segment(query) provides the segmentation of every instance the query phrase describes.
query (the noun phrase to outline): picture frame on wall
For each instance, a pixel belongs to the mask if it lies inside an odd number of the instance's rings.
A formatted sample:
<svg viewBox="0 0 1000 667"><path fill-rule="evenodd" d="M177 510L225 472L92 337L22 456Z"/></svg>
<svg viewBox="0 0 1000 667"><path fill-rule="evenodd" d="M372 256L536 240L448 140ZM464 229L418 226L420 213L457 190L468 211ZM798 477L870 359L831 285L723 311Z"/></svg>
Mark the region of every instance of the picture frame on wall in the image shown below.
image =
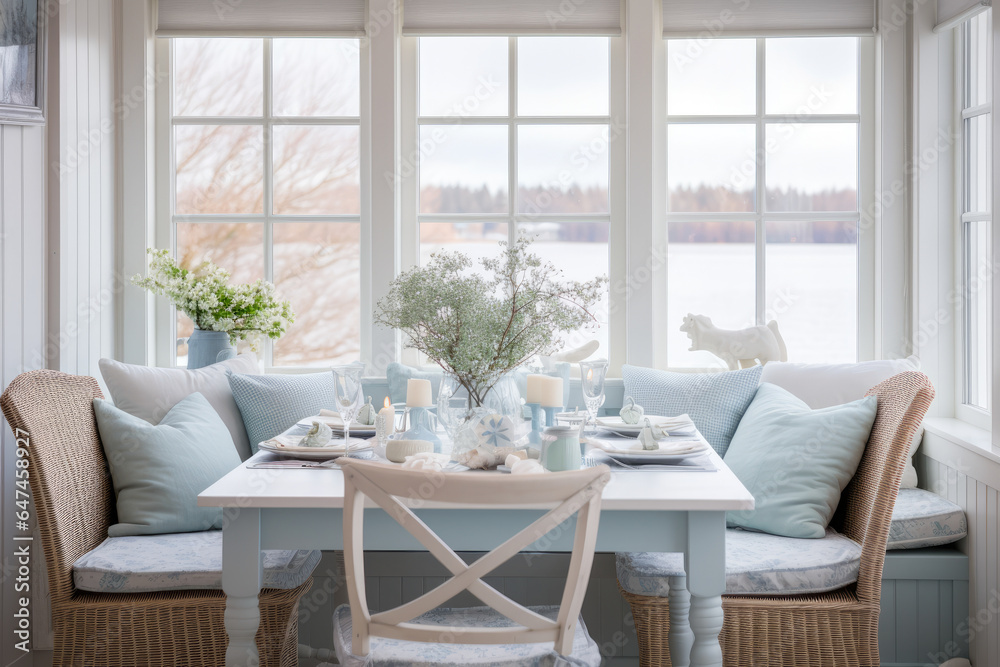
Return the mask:
<svg viewBox="0 0 1000 667"><path fill-rule="evenodd" d="M45 123L45 33L39 0L0 0L0 124L40 125Z"/></svg>

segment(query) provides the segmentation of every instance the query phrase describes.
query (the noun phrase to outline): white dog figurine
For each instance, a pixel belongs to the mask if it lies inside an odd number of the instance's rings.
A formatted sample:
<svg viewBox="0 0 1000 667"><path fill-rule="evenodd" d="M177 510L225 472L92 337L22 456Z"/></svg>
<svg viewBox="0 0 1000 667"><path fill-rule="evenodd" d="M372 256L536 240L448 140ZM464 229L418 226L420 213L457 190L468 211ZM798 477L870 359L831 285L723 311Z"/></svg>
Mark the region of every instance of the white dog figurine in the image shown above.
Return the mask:
<svg viewBox="0 0 1000 667"><path fill-rule="evenodd" d="M727 330L716 327L708 316L689 314L685 318L679 331L686 332L692 343L690 351L705 350L721 358L731 371L752 366L758 361L763 365L770 361L787 361L787 352L776 321L772 320L765 326L757 326L739 330Z"/></svg>

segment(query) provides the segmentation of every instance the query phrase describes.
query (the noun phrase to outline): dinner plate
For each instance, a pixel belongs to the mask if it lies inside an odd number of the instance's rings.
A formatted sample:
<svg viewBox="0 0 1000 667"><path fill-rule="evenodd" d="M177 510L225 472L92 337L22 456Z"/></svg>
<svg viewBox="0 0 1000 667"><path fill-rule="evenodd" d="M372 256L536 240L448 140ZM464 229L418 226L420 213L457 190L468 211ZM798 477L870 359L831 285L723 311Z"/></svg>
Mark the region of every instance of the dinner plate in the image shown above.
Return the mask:
<svg viewBox="0 0 1000 667"><path fill-rule="evenodd" d="M627 436L638 436L644 427L644 422L647 418L652 426L656 426L671 434L692 433L696 430L693 422L686 414L676 417L644 416L638 424L626 424L621 417L599 417L595 420L600 428Z"/></svg>
<svg viewBox="0 0 1000 667"><path fill-rule="evenodd" d="M343 434L343 422L339 417L331 416L311 416L303 419L297 422L296 425L310 427L313 421L320 421L328 425L335 433ZM369 425L353 422L350 428L351 434L373 436L377 433L374 425Z"/></svg>
<svg viewBox="0 0 1000 667"><path fill-rule="evenodd" d="M705 454L709 446L701 440L673 444L667 442L661 443L662 450L642 450L637 440L621 440L621 442L595 439L589 439L588 444L615 459L627 462L631 462L643 460L663 463L682 460Z"/></svg>
<svg viewBox="0 0 1000 667"><path fill-rule="evenodd" d="M347 453L341 440L334 445L325 447L284 446L271 442L264 442L259 445L260 449L290 458L315 461L325 461L343 456ZM351 437L351 454L372 449L372 445L367 441Z"/></svg>

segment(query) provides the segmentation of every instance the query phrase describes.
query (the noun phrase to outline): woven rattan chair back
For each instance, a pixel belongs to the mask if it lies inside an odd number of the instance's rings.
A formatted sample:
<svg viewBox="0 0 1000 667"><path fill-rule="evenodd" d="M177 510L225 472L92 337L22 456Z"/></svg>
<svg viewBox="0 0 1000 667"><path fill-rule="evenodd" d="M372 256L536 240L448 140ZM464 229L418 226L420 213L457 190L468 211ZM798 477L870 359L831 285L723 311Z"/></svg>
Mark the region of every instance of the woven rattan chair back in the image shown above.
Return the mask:
<svg viewBox="0 0 1000 667"><path fill-rule="evenodd" d="M97 546L106 538L109 525L114 522L114 499L93 409L93 398L103 398L96 379L48 370L37 370L18 375L0 396L0 406L18 441L29 453L28 475L48 570L50 596L54 604L73 596L72 566L77 559Z"/></svg>
<svg viewBox="0 0 1000 667"><path fill-rule="evenodd" d="M878 403L876 416L865 452L855 476L844 492L832 525L841 532L862 545L862 558L857 588L859 600L878 602L880 595L880 587L890 522L901 478L908 455L910 444L932 401L935 393L930 380L922 373L909 371L891 377L868 391L866 395L877 397Z"/></svg>
<svg viewBox="0 0 1000 667"><path fill-rule="evenodd" d="M368 655L370 635L428 643L508 644L552 641L559 654L569 655L572 650L573 636L592 567L600 512L601 491L611 477L607 466L557 474L516 476L429 472L349 459L342 464L345 478L344 535L345 562L352 616L352 653ZM370 498L412 535L449 570L453 578L412 601L374 615L369 613L366 599L363 551L364 497ZM554 621L516 603L482 580L485 576L521 551L576 515L577 519L572 556L558 616ZM482 505L507 509L552 507L547 513L473 563L468 564L412 512L405 500L454 506ZM457 628L411 623L414 618L439 606L466 590L517 625L503 628Z"/></svg>

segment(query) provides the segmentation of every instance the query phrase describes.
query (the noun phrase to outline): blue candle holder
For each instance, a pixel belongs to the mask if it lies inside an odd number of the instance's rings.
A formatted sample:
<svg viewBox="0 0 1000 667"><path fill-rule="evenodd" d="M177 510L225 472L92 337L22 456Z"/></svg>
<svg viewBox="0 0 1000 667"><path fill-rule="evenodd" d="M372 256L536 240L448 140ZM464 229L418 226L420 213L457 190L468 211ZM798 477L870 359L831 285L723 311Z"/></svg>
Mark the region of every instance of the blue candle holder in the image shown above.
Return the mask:
<svg viewBox="0 0 1000 667"><path fill-rule="evenodd" d="M539 403L528 403L531 413L531 432L529 436L529 442L533 445L540 445L542 441L541 435L543 426L541 412L542 408Z"/></svg>
<svg viewBox="0 0 1000 667"><path fill-rule="evenodd" d="M434 452L441 453L442 447L442 440L434 433L430 423L430 414L425 407L413 407L408 409L409 419L409 427L403 434L401 438L411 440L424 440L432 443L434 447Z"/></svg>
<svg viewBox="0 0 1000 667"><path fill-rule="evenodd" d="M548 427L556 426L556 414L563 411L562 407L547 407L541 407L545 415L545 426Z"/></svg>

